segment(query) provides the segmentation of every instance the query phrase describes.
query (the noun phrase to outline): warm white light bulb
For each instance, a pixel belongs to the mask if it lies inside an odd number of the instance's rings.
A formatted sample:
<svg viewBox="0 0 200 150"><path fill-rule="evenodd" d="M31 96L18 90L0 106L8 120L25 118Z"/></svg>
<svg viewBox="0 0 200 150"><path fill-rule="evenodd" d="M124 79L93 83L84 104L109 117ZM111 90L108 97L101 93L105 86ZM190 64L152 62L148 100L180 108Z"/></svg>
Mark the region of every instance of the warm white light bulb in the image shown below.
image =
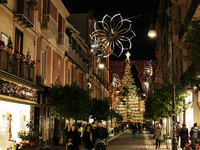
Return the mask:
<svg viewBox="0 0 200 150"><path fill-rule="evenodd" d="M100 63L99 66L100 69L103 69L104 68L104 64L102 63Z"/></svg>
<svg viewBox="0 0 200 150"><path fill-rule="evenodd" d="M149 30L148 35L148 36L153 38L154 36L155 38L156 34L155 30Z"/></svg>

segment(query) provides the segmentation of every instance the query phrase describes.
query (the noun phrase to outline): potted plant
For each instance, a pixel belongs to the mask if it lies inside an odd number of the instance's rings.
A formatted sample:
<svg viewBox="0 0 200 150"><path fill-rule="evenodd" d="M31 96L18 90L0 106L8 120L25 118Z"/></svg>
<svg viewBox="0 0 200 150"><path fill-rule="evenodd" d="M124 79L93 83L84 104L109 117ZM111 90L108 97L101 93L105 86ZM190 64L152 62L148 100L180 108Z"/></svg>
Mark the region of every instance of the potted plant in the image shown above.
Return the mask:
<svg viewBox="0 0 200 150"><path fill-rule="evenodd" d="M13 44L11 40L11 36L10 38L9 36L8 41L6 53L10 55L14 54L13 53Z"/></svg>
<svg viewBox="0 0 200 150"><path fill-rule="evenodd" d="M24 62L26 61L25 56L24 54L21 54L21 59L20 57L21 62L25 63Z"/></svg>
<svg viewBox="0 0 200 150"><path fill-rule="evenodd" d="M35 62L35 61L34 59L31 63L31 67L34 68L37 66Z"/></svg>
<svg viewBox="0 0 200 150"><path fill-rule="evenodd" d="M36 126L32 123L31 122L26 125L29 129L29 132L23 132L23 131L19 133L18 132L18 137L22 139L23 142L24 140L23 144L22 144L20 149L29 150L41 149L42 147L40 140L39 142L39 138L41 135L39 132L39 125L36 125Z"/></svg>
<svg viewBox="0 0 200 150"><path fill-rule="evenodd" d="M29 6L35 9L36 11L38 8L38 0L28 0Z"/></svg>
<svg viewBox="0 0 200 150"><path fill-rule="evenodd" d="M19 50L14 50L14 56L17 60L18 58L19 60L20 56L19 52L20 54Z"/></svg>
<svg viewBox="0 0 200 150"><path fill-rule="evenodd" d="M26 64L29 65L31 64L31 59L30 61L31 57L29 50L27 51L26 60Z"/></svg>
<svg viewBox="0 0 200 150"><path fill-rule="evenodd" d="M4 41L1 41L0 39L0 50L3 50L1 51L5 50L5 45Z"/></svg>

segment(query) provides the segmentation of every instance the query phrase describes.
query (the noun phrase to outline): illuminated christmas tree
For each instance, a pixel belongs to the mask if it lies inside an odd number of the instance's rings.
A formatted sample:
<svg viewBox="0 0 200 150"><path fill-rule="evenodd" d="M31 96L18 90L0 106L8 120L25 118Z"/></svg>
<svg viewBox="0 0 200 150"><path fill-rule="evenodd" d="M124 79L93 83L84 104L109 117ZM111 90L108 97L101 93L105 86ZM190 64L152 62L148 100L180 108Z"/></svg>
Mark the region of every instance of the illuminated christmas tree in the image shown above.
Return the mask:
<svg viewBox="0 0 200 150"><path fill-rule="evenodd" d="M140 106L137 92L137 88L135 84L134 79L132 76L131 72L129 69L128 76L127 78L126 76L126 81L124 86L123 89L124 91L123 96L120 102L119 103L118 110L119 108L119 113L122 117L123 115L123 121L126 122L130 121L133 122L141 122L143 119L142 115L140 111Z"/></svg>

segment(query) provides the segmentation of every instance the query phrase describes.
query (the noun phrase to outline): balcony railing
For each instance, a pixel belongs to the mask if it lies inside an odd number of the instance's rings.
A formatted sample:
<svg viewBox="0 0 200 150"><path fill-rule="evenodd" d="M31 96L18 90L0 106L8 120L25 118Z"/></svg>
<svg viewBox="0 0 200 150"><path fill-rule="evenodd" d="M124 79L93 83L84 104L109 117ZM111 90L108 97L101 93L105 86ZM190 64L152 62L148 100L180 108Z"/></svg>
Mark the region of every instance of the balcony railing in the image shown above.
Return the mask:
<svg viewBox="0 0 200 150"><path fill-rule="evenodd" d="M82 60L71 48L70 50L65 52L66 56L67 56L72 60L85 72L87 72L87 65L85 62L84 64Z"/></svg>
<svg viewBox="0 0 200 150"><path fill-rule="evenodd" d="M7 4L7 0L0 0L0 4Z"/></svg>
<svg viewBox="0 0 200 150"><path fill-rule="evenodd" d="M58 44L64 45L67 49L69 46L69 37L64 33L66 32L58 32Z"/></svg>
<svg viewBox="0 0 200 150"><path fill-rule="evenodd" d="M34 79L35 69L29 66L25 63L21 62L20 59L16 59L14 56L6 54L6 52L4 51L0 51L0 70L6 71L7 72L11 74L13 74L19 77L23 78L32 82L34 82L35 78Z"/></svg>
<svg viewBox="0 0 200 150"><path fill-rule="evenodd" d="M57 25L57 23L52 17L50 14L43 14L42 21L42 30L47 36L51 38L56 37L57 37L57 28L58 30Z"/></svg>
<svg viewBox="0 0 200 150"><path fill-rule="evenodd" d="M22 25L26 25L24 26L28 28L33 27L34 21L34 8L31 7L27 1L28 0L17 0L16 3L16 5L14 14L14 18L18 18L17 21L22 23L20 24Z"/></svg>

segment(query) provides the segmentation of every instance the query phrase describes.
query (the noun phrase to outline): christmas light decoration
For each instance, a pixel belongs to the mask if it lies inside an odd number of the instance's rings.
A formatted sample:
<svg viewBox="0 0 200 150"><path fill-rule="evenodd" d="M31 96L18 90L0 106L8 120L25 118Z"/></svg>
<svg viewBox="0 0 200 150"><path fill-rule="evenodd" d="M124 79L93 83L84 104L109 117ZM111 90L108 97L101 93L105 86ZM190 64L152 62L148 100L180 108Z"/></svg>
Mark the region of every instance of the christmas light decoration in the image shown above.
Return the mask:
<svg viewBox="0 0 200 150"><path fill-rule="evenodd" d="M94 50L100 51L103 57L107 57L111 55L112 54L118 57L122 54L124 50L126 50L131 49L132 45L131 43L131 39L136 36L134 32L131 29L131 21L127 19L123 19L121 15L122 14L117 14L112 17L108 16L110 15L105 15L102 20L103 21L98 21L98 22L94 24L94 31L91 35L91 39L93 40L92 49L92 51L96 51ZM114 52L115 48L119 48L121 53L117 54ZM105 50L107 46L108 48L109 46L110 50L109 52ZM128 43L124 45L128 45L127 47L123 45L126 41Z"/></svg>

